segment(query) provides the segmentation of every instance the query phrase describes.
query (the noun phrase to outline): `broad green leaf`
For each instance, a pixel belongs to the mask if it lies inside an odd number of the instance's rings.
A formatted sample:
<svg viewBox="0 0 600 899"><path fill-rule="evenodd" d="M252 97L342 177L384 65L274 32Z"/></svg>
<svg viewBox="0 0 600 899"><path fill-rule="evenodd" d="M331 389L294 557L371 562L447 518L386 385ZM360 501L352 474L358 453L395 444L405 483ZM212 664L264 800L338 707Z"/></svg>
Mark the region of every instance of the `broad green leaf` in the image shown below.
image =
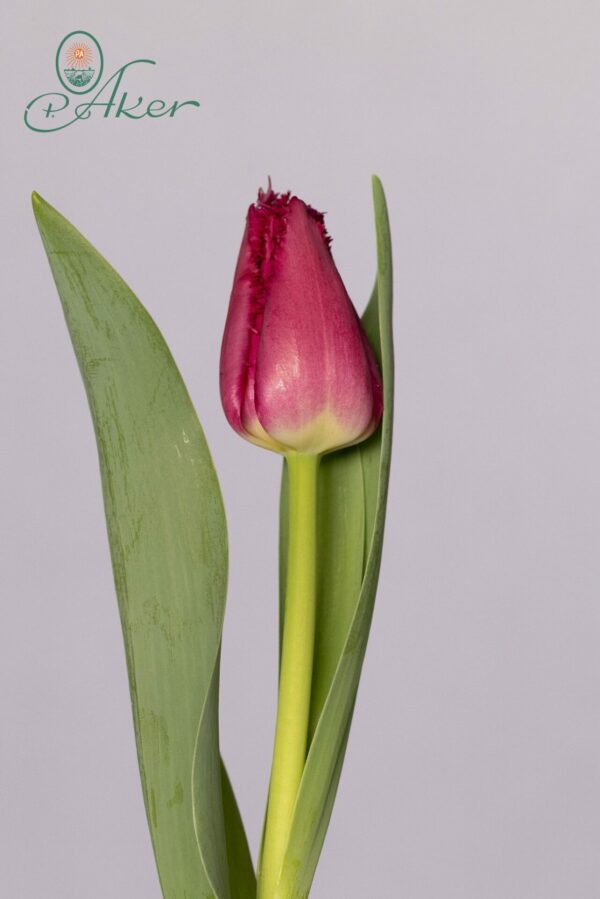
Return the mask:
<svg viewBox="0 0 600 899"><path fill-rule="evenodd" d="M317 588L319 600L317 607L315 634L313 680L311 694L311 710L309 740L313 735L329 692L351 623L362 581L364 561L365 521L363 512L364 494L360 456L355 447L323 457L319 477Z"/></svg>
<svg viewBox="0 0 600 899"><path fill-rule="evenodd" d="M87 394L96 435L111 556L126 651L136 741L146 811L164 899L248 899L255 896L255 880L239 812L219 756L217 711L219 656L227 580L227 532L221 494L204 435L178 369L156 325L123 280L70 223L35 193L34 211L61 301Z"/></svg>
<svg viewBox="0 0 600 899"><path fill-rule="evenodd" d="M287 849L280 876L277 899L307 899L329 822L343 762L372 616L381 560L391 453L393 403L392 280L391 242L385 197L380 181L375 176L373 183L378 265L376 286L362 321L380 363L384 389L384 411L382 425L370 439L361 445L324 457L319 477L319 581L311 727L312 738L298 795ZM287 501L284 476L281 505L280 580L285 583Z"/></svg>

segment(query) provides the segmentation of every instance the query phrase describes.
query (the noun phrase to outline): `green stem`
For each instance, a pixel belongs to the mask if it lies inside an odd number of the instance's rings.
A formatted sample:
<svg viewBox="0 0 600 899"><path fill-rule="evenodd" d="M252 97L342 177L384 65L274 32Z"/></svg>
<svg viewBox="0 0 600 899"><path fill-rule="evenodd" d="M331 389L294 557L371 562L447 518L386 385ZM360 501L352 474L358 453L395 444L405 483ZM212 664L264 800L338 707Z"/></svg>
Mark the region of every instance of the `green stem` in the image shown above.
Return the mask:
<svg viewBox="0 0 600 899"><path fill-rule="evenodd" d="M288 839L294 806L306 759L314 644L316 581L316 525L318 456L290 454L287 458L289 493L289 525L286 592L276 728L263 848L260 867L258 893L259 899L284 899L275 893Z"/></svg>

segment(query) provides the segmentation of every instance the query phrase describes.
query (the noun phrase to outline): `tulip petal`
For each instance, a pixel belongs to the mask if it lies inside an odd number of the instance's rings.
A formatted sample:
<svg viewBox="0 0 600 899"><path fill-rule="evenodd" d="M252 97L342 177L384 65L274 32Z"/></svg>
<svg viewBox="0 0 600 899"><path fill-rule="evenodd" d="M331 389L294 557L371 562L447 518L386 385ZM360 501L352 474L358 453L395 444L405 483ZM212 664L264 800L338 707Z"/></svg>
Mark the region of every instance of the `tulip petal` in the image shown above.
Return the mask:
<svg viewBox="0 0 600 899"><path fill-rule="evenodd" d="M248 238L248 225L246 225L234 277L232 296L235 296L235 302L230 302L222 344L220 370L220 385L222 404L228 420L234 429L243 436L247 436L242 420L246 403L246 416L250 411L254 393L253 378L254 373L249 369L249 359L252 334L253 283L250 273L252 269L252 253ZM250 389L250 397L245 396Z"/></svg>
<svg viewBox="0 0 600 899"><path fill-rule="evenodd" d="M309 213L305 204L296 198L290 200L285 238L275 262L269 283L256 365L255 403L259 419L265 430L281 443L302 451L309 445L314 453L344 445L367 433L373 414L373 393L371 369L358 318L337 270L317 219Z"/></svg>

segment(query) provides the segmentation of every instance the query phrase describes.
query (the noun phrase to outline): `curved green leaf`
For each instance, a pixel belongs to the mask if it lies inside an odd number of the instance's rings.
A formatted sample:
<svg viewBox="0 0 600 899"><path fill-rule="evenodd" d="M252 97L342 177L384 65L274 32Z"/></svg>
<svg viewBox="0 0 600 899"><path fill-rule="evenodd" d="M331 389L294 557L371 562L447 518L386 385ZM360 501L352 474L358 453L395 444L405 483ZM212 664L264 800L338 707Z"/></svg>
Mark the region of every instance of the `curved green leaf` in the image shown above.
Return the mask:
<svg viewBox="0 0 600 899"><path fill-rule="evenodd" d="M373 177L373 189L377 242L378 269L375 289L363 318L363 324L380 363L384 389L384 411L382 425L367 442L323 458L319 483L319 587L317 601L318 634L316 639L311 722L313 733L298 795L287 849L280 876L276 899L307 899L329 822L343 762L372 616L381 560L391 453L393 406L392 272L391 242L386 204L382 186L378 178ZM285 584L286 506L285 479L281 507L280 578Z"/></svg>
<svg viewBox="0 0 600 899"><path fill-rule="evenodd" d="M230 886L232 899L256 899L256 879L246 836L236 801L230 781L223 764L221 769L222 779L222 787Z"/></svg>
<svg viewBox="0 0 600 899"><path fill-rule="evenodd" d="M178 369L156 325L123 280L73 226L35 193L34 211L61 301L87 394L96 435L111 556L125 644L137 748L146 811L164 899L248 899L255 894L254 876L240 817L219 757L217 704L219 654L227 581L227 532L221 494L204 435Z"/></svg>

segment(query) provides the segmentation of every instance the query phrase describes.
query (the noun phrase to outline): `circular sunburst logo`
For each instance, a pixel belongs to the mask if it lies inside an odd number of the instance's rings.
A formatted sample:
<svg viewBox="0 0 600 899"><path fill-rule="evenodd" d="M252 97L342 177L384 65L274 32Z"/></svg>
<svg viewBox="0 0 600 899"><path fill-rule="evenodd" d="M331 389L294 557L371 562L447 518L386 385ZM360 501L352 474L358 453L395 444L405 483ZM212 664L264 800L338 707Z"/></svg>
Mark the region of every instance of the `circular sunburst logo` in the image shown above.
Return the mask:
<svg viewBox="0 0 600 899"><path fill-rule="evenodd" d="M103 65L103 55L98 41L90 33L83 31L75 31L68 34L60 43L56 57L56 68L59 79L65 88L71 93L82 94L92 90L102 75Z"/></svg>

